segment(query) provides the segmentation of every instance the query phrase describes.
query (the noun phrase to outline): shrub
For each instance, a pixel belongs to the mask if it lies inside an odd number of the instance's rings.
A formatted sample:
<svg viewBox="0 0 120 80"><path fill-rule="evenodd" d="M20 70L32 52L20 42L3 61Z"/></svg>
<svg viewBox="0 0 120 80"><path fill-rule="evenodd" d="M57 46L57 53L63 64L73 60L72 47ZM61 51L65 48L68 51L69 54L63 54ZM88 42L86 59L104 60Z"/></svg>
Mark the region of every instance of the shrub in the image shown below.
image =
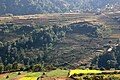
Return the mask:
<svg viewBox="0 0 120 80"><path fill-rule="evenodd" d="M47 65L45 68L46 71L57 70L55 69L57 68L52 65Z"/></svg>
<svg viewBox="0 0 120 80"><path fill-rule="evenodd" d="M83 76L85 74L78 74L78 76Z"/></svg>
<svg viewBox="0 0 120 80"><path fill-rule="evenodd" d="M89 79L88 76L83 77L84 80L88 80Z"/></svg>
<svg viewBox="0 0 120 80"><path fill-rule="evenodd" d="M6 78L7 79L10 77L7 75Z"/></svg>
<svg viewBox="0 0 120 80"><path fill-rule="evenodd" d="M40 64L37 64L33 66L33 71L38 72L38 71L42 71L42 68Z"/></svg>
<svg viewBox="0 0 120 80"><path fill-rule="evenodd" d="M114 74L117 74L119 72L115 71L114 70Z"/></svg>
<svg viewBox="0 0 120 80"><path fill-rule="evenodd" d="M2 64L0 64L0 72L1 74L4 69L4 65Z"/></svg>
<svg viewBox="0 0 120 80"><path fill-rule="evenodd" d="M18 75L21 75L20 71L19 73L18 71Z"/></svg>

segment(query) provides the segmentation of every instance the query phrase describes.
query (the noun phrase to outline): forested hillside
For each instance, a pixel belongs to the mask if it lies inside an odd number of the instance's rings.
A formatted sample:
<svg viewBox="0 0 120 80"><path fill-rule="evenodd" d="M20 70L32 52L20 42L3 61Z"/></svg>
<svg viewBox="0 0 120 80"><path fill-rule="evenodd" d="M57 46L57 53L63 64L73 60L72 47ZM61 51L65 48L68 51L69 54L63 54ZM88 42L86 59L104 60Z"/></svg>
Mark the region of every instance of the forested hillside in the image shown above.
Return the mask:
<svg viewBox="0 0 120 80"><path fill-rule="evenodd" d="M18 14L16 15L25 14L29 14L44 13L52 13L56 12L54 13L63 12L76 12L91 11L100 11L98 10L103 9L107 7L110 8L116 5L119 5L120 1L118 0L9 0L11 1L5 0L0 0L0 14L5 14L10 13L15 15Z"/></svg>
<svg viewBox="0 0 120 80"><path fill-rule="evenodd" d="M120 54L120 14L119 9L120 11L120 0L8 0L0 0L0 73L3 71L14 71L14 67L16 71L22 68L29 69L25 71L27 71L32 69L37 71L41 71L45 69L48 70L52 67L52 69L55 68L64 68L68 69L83 68L88 68L93 67L97 69L98 68L104 68L108 69L113 68L119 69L120 65L120 58L119 60ZM34 69L34 66L39 67L40 67L39 70ZM25 15L27 14L34 14L32 15ZM39 13L43 13L44 14L39 14ZM11 67L11 69L8 68ZM97 12L95 13L92 12Z"/></svg>
<svg viewBox="0 0 120 80"><path fill-rule="evenodd" d="M90 23L78 23L76 24L72 24L68 26L60 27L56 25L51 27L52 26L44 26L38 25L32 26L28 25L24 26L23 25L5 24L1 24L0 27L1 31L0 32L0 57L1 55L0 62L3 63L5 65L9 64L13 64L15 62L26 65L32 65L37 64L37 63L46 65L51 63L53 65L59 67L61 66L66 67L78 66L84 64L84 65L88 65L90 63L86 64L87 63L83 61L83 63L78 63L87 55L89 60L90 55L95 52L96 49L102 47L102 45L96 43L100 43L96 41L95 40L94 45L92 41L94 41L95 38L99 38L101 39L107 37L111 32L112 31L108 28L103 27L105 26L95 25L94 25ZM99 47L96 46L100 45L99 46Z"/></svg>

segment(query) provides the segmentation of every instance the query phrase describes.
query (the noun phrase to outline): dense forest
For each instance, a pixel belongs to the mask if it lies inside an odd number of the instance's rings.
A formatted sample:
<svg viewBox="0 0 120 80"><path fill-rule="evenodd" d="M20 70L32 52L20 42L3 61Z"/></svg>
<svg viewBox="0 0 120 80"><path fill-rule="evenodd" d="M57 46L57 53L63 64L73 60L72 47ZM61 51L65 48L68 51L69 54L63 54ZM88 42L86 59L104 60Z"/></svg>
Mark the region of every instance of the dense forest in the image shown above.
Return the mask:
<svg viewBox="0 0 120 80"><path fill-rule="evenodd" d="M5 0L0 0L0 14L4 15L5 14L10 14L8 13L16 15L27 14L31 14L46 13L53 13L68 12L77 12L92 11L100 11L102 9L106 8L110 9L114 7L115 6L119 6L120 2L119 0L9 0L11 1Z"/></svg>
<svg viewBox="0 0 120 80"><path fill-rule="evenodd" d="M6 66L17 64L15 63L20 64L28 66L28 65L31 66L36 64L40 64L44 66L51 65L55 66L56 67L60 67L73 68L78 67L82 65L87 66L85 67L90 66L97 62L92 63L88 61L86 62L81 63L82 60L89 60L89 58L95 56L96 50L99 49L104 49L103 46L104 43L101 42L102 39L108 37L111 33L111 29L109 28L107 28L102 25L94 25L90 23L86 22L81 22L83 23L79 23L71 24L67 26L63 26L63 27L55 25L51 26L49 25L37 25L31 26L33 25L16 25L11 23L1 24L0 27L0 62L2 67L2 65ZM101 62L103 56L100 56L99 64L94 64L97 65L100 67L105 67L106 64L102 63L104 62ZM117 53L115 54L118 55L119 53L119 48L120 47L116 48ZM116 61L119 61L119 58L117 58ZM109 60L113 58L108 59ZM98 39L97 41L95 40Z"/></svg>

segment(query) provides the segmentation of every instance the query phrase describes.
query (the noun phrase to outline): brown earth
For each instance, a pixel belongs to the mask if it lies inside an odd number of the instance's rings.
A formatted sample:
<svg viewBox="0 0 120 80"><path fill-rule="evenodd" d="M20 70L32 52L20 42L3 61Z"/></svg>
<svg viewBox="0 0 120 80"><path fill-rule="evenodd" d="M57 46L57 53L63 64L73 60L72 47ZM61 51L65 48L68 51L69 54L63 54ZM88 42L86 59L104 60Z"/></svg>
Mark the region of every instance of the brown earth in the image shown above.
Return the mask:
<svg viewBox="0 0 120 80"><path fill-rule="evenodd" d="M5 73L7 74L0 74L0 78L6 77L9 73Z"/></svg>
<svg viewBox="0 0 120 80"><path fill-rule="evenodd" d="M73 79L65 77L47 77L43 78L38 79L40 80L73 80Z"/></svg>
<svg viewBox="0 0 120 80"><path fill-rule="evenodd" d="M22 74L18 76L11 80L18 80L26 75L27 74L23 73Z"/></svg>

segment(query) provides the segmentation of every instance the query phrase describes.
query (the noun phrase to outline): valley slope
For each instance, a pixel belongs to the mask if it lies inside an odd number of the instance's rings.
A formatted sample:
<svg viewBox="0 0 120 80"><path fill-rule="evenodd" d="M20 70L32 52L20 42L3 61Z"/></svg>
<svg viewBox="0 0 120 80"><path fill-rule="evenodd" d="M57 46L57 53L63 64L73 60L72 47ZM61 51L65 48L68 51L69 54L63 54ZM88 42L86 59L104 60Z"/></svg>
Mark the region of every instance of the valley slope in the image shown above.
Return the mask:
<svg viewBox="0 0 120 80"><path fill-rule="evenodd" d="M38 63L46 65L50 65L51 64L57 67L63 67L72 68L81 66L88 67L92 66L96 67L97 66L102 67L106 67L105 64L100 64L102 63L101 58L102 60L101 56L107 53L109 48L114 47L110 52L114 52L113 53L117 50L116 57L119 53L119 45L119 33L120 35L119 26L119 13L115 13L109 14L111 13L106 13L98 15L90 13L85 13L81 14L75 13L67 13L65 14L46 14L30 15L6 17L0 17L1 22L0 29L0 35L1 33L0 40L0 56L1 56L0 60L3 64L7 65L9 63L13 64L11 63L17 62L21 64L30 65L36 64ZM97 60L99 57L100 61L96 62L96 58ZM105 61L107 61L113 58L110 58ZM114 35L118 35L118 36L112 36ZM117 48L116 50L116 46L117 44ZM116 61L118 60L117 58Z"/></svg>

